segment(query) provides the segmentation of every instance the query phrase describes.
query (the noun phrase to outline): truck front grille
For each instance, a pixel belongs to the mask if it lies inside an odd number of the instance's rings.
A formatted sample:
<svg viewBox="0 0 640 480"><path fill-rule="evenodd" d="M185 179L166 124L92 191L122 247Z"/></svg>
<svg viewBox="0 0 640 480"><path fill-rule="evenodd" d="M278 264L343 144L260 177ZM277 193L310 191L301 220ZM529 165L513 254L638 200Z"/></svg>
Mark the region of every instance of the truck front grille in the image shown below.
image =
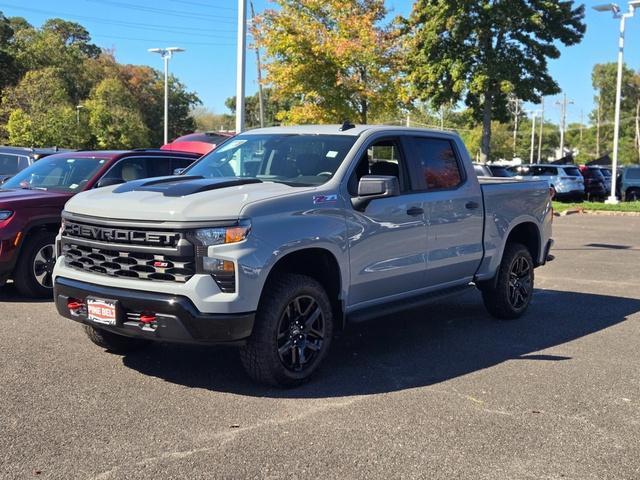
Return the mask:
<svg viewBox="0 0 640 480"><path fill-rule="evenodd" d="M187 282L197 271L193 257L175 256L163 254L128 251L117 249L98 248L90 245L82 245L69 241L64 241L62 248L62 253L65 258L65 264L69 267L111 276L161 281Z"/></svg>
<svg viewBox="0 0 640 480"><path fill-rule="evenodd" d="M130 226L116 221L108 222L103 219L77 219L70 215L63 213L63 226L61 238L61 252L68 267L97 274L150 281L163 281L184 283L197 273L195 250L194 246L187 237L186 231L163 228L159 225Z"/></svg>

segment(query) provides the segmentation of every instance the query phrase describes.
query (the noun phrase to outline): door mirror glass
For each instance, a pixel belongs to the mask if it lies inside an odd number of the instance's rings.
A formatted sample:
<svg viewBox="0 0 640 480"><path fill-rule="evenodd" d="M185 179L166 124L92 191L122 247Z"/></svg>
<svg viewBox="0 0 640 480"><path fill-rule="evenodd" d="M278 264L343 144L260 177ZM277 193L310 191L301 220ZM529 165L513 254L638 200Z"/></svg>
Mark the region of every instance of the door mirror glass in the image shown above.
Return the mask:
<svg viewBox="0 0 640 480"><path fill-rule="evenodd" d="M358 210L364 210L370 201L378 198L382 198L396 196L400 195L400 187L398 178L395 176L371 175L365 175L360 180L358 184L358 196L352 199L353 206Z"/></svg>

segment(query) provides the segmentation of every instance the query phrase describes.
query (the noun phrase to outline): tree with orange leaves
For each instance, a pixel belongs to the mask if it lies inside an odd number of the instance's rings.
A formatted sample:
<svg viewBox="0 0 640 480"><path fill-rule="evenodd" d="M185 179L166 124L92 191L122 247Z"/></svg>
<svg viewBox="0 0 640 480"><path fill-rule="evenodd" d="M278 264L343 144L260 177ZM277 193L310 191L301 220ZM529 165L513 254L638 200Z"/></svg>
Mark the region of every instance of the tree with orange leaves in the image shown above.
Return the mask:
<svg viewBox="0 0 640 480"><path fill-rule="evenodd" d="M278 119L286 123L337 123L348 119L362 123L396 120L398 116L402 78L399 74L399 31L394 25L384 21L387 15L383 0L274 0L279 8L267 11L254 21L253 32L256 43L266 54L266 83L272 87L275 100L285 101L289 108L278 113Z"/></svg>

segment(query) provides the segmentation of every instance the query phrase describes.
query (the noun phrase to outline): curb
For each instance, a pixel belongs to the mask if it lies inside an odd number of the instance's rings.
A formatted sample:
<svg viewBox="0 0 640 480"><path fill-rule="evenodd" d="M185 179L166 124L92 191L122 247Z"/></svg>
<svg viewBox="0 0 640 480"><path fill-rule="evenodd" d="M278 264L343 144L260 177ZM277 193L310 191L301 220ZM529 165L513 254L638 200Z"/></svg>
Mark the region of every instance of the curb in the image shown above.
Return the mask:
<svg viewBox="0 0 640 480"><path fill-rule="evenodd" d="M640 212L609 211L603 210L596 210L574 209L570 209L560 212L555 212L554 216L560 217L569 215L580 214L590 215L613 216L625 216L640 217Z"/></svg>

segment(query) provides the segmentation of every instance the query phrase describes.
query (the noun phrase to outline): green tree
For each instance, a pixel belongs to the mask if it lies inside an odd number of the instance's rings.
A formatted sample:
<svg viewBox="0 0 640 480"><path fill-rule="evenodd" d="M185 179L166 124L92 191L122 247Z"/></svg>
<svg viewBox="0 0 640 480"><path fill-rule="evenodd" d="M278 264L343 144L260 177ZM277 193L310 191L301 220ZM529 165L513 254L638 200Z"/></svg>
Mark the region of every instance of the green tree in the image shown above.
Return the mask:
<svg viewBox="0 0 640 480"><path fill-rule="evenodd" d="M135 107L135 100L133 96L123 83L119 79L110 78L101 81L92 93L89 99L85 103L89 116L89 125L92 133L96 140L97 147L102 149L119 148L136 148L149 146L149 131L144 122L141 114Z"/></svg>
<svg viewBox="0 0 640 480"><path fill-rule="evenodd" d="M584 6L574 7L574 1L556 0L512 0L508 1L486 0L418 0L405 24L407 36L406 61L408 77L413 87L413 96L430 101L436 106L463 100L483 126L480 157L483 161L491 158L491 134L492 120L508 121L508 95L538 104L542 96L558 93L559 88L548 72L548 59L558 58L560 54L557 44L573 45L581 41L586 28L584 22Z"/></svg>
<svg viewBox="0 0 640 480"><path fill-rule="evenodd" d="M19 74L16 61L12 47L12 43L14 34L14 30L9 19L7 19L0 11L0 95L4 88L15 83L19 79Z"/></svg>
<svg viewBox="0 0 640 480"><path fill-rule="evenodd" d="M585 143L592 159L597 156L597 146L599 142L600 154L610 153L613 148L616 90L617 80L617 64L613 63L595 65L592 72L592 84L597 93L594 101L596 107L590 116L592 124L596 124L599 118L601 126L598 140L598 128L589 128ZM619 160L623 163L634 163L640 161L640 152L639 135L637 126L640 108L640 73L635 72L625 65L623 69L620 126Z"/></svg>
<svg viewBox="0 0 640 480"><path fill-rule="evenodd" d="M52 146L76 146L79 140L76 127L75 110L71 104L65 82L57 68L45 68L40 70L29 71L17 85L5 89L0 106L0 116L6 120L3 136L10 144L39 147Z"/></svg>
<svg viewBox="0 0 640 480"><path fill-rule="evenodd" d="M274 94L272 88L263 88L264 126L273 126L279 124L278 113L284 111L289 111L292 106L292 102ZM256 128L260 126L260 115L259 94L255 93L254 95L245 97L245 119L247 128ZM235 116L236 108L236 96L226 98L225 105L230 111L232 115Z"/></svg>
<svg viewBox="0 0 640 480"><path fill-rule="evenodd" d="M148 66L131 65L120 65L118 74L133 96L134 102L149 130L149 141L151 145L158 146L163 144L164 108L164 79L162 73ZM185 85L172 75L169 75L169 138L172 139L187 133L193 132L196 128L196 124L190 113L193 108L201 103L197 95L187 90Z"/></svg>
<svg viewBox="0 0 640 480"><path fill-rule="evenodd" d="M234 130L235 126L235 118L233 115L225 114L217 114L210 110L203 107L196 107L191 111L191 115L196 125L196 130L202 132L224 130Z"/></svg>
<svg viewBox="0 0 640 480"><path fill-rule="evenodd" d="M349 119L362 123L396 117L399 105L398 69L398 30L383 23L387 14L383 0L275 0L278 10L268 10L255 22L254 35L257 45L266 52L266 83L272 85L275 99L292 103L278 113L278 119L288 123L337 122Z"/></svg>

